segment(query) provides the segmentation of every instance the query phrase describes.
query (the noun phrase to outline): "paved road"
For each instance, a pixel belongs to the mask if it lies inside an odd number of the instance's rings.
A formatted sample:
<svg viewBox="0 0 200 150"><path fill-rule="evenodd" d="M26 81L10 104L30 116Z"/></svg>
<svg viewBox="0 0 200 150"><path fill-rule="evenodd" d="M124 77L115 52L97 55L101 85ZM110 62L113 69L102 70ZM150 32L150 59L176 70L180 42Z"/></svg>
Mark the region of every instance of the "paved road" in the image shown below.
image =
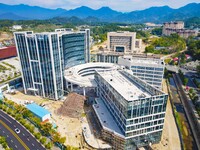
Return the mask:
<svg viewBox="0 0 200 150"><path fill-rule="evenodd" d="M189 103L189 101L182 87L181 81L178 75L179 74L175 74L174 76L173 74L175 82L177 86L178 92L184 108L187 118L193 134L193 136L195 140L196 146L197 146L199 150L200 148L200 130L197 120L196 116L195 116L191 107Z"/></svg>
<svg viewBox="0 0 200 150"><path fill-rule="evenodd" d="M0 130L0 135L2 135L6 136L9 146L13 148L13 150L45 150L45 149L30 133L15 120L13 119L8 115L1 111L0 112L0 128L3 130ZM17 128L20 130L20 133L18 134L14 131L16 127Z"/></svg>
<svg viewBox="0 0 200 150"><path fill-rule="evenodd" d="M178 67L180 66L166 65L167 70L178 73L179 68L184 74L184 75L191 76L195 75L196 73L196 71L190 70L188 70L184 68Z"/></svg>

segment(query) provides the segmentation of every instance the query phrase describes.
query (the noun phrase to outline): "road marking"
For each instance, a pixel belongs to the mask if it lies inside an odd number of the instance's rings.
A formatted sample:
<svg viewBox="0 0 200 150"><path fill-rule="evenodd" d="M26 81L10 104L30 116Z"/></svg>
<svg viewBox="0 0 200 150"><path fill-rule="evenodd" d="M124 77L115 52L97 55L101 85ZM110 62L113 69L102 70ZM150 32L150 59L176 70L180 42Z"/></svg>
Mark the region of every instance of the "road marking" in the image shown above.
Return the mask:
<svg viewBox="0 0 200 150"><path fill-rule="evenodd" d="M26 139L29 141L29 138Z"/></svg>
<svg viewBox="0 0 200 150"><path fill-rule="evenodd" d="M25 134L23 132L23 136L25 136Z"/></svg>
<svg viewBox="0 0 200 150"><path fill-rule="evenodd" d="M1 120L0 119L0 123L6 128L14 135L12 136L16 136L15 137L22 145L26 150L30 150L27 146L19 137L13 130L9 127Z"/></svg>
<svg viewBox="0 0 200 150"><path fill-rule="evenodd" d="M9 137L9 135L6 136Z"/></svg>
<svg viewBox="0 0 200 150"><path fill-rule="evenodd" d="M10 141L13 143L13 140Z"/></svg>
<svg viewBox="0 0 200 150"><path fill-rule="evenodd" d="M2 117L10 123L12 124L9 120L2 115L0 113L1 118Z"/></svg>
<svg viewBox="0 0 200 150"><path fill-rule="evenodd" d="M34 146L33 142L32 145Z"/></svg>
<svg viewBox="0 0 200 150"><path fill-rule="evenodd" d="M17 145L14 146L17 148Z"/></svg>

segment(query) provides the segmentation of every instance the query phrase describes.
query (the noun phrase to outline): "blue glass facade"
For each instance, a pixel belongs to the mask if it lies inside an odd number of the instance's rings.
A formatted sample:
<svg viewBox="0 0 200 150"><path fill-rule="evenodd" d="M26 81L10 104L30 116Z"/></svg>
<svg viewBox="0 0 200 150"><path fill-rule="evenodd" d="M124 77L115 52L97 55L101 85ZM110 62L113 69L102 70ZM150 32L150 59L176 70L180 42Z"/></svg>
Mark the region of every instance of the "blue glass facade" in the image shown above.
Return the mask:
<svg viewBox="0 0 200 150"><path fill-rule="evenodd" d="M109 84L100 74L95 75L95 79L97 83L97 91L99 98L103 100L104 103L113 117L119 127L126 138L124 149L128 149L132 150L142 146L146 146L150 143L157 143L160 141L163 127L167 101L168 96L160 91L151 86L147 84L143 81L134 76L129 73L122 71L123 76L135 84L139 86L142 90L147 91L153 95L150 97L142 97L137 100L128 101L120 94L116 91L114 87Z"/></svg>
<svg viewBox="0 0 200 150"><path fill-rule="evenodd" d="M47 98L54 99L59 99L63 97L64 91L64 68L70 67L78 64L82 64L88 62L90 58L89 47L89 29L79 32L67 32L59 33L61 32L45 33L39 33L33 34L33 32L18 32L14 33L15 37L15 41L21 65L22 73L22 77L24 85L24 89L26 94L30 94L39 95Z"/></svg>
<svg viewBox="0 0 200 150"><path fill-rule="evenodd" d="M54 99L58 99L62 97L63 95L63 87L62 62L59 46L60 48L59 42L59 38L58 34L54 33L37 34L27 34L27 32L22 32L24 33L15 33L15 36L16 44L21 64L23 81L24 85L25 93L29 93L42 96L47 98Z"/></svg>
<svg viewBox="0 0 200 150"><path fill-rule="evenodd" d="M89 47L89 33L90 35L88 28L87 30L80 32L71 33L63 34L62 37L62 45L64 61L64 67L67 68L77 65L82 64L89 62L90 58Z"/></svg>

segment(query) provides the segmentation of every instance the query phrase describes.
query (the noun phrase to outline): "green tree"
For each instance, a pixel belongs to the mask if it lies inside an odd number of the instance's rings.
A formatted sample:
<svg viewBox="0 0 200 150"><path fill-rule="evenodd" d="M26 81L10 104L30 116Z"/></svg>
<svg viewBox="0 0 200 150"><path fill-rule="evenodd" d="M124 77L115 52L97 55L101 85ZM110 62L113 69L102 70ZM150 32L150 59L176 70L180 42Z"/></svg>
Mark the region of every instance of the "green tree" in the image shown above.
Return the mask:
<svg viewBox="0 0 200 150"><path fill-rule="evenodd" d="M183 85L185 85L186 86L188 82L188 78L184 78L183 81Z"/></svg>
<svg viewBox="0 0 200 150"><path fill-rule="evenodd" d="M42 125L41 124L41 128L43 135L48 136L49 136L52 130L52 124L50 123L46 123Z"/></svg>
<svg viewBox="0 0 200 150"><path fill-rule="evenodd" d="M45 146L45 148L50 149L52 148L53 144L50 142L48 142Z"/></svg>
<svg viewBox="0 0 200 150"><path fill-rule="evenodd" d="M41 143L44 144L45 144L47 140L46 137L42 137L40 140Z"/></svg>
<svg viewBox="0 0 200 150"><path fill-rule="evenodd" d="M154 29L150 32L154 35L161 36L162 34L162 28L156 28Z"/></svg>
<svg viewBox="0 0 200 150"><path fill-rule="evenodd" d="M198 74L200 77L200 66L199 64L196 68ZM200 57L200 56L199 55L199 57Z"/></svg>

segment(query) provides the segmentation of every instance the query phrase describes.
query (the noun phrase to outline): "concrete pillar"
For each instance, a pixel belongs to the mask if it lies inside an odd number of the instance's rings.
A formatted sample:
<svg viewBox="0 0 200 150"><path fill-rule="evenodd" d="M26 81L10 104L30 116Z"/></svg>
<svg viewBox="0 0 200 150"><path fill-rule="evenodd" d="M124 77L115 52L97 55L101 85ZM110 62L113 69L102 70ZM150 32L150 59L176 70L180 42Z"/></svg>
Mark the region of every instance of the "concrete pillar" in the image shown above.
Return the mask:
<svg viewBox="0 0 200 150"><path fill-rule="evenodd" d="M83 94L85 97L85 87L83 87Z"/></svg>
<svg viewBox="0 0 200 150"><path fill-rule="evenodd" d="M66 84L67 90L69 87L69 83L67 81Z"/></svg>
<svg viewBox="0 0 200 150"><path fill-rule="evenodd" d="M71 82L71 91L73 91L73 84Z"/></svg>

